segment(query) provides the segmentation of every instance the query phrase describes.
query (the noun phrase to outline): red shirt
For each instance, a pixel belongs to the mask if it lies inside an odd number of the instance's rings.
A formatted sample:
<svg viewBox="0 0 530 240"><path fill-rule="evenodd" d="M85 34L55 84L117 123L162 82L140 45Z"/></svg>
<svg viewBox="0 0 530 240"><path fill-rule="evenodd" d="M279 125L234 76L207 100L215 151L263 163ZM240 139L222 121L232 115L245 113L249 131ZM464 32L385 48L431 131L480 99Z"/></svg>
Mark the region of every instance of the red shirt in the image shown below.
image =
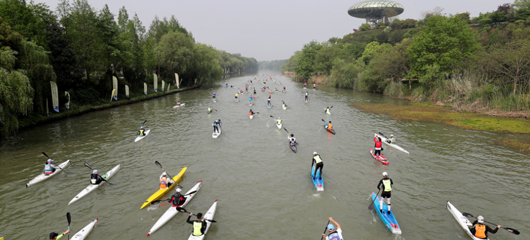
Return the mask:
<svg viewBox="0 0 530 240"><path fill-rule="evenodd" d="M382 142L377 140L379 138L375 137L374 136L375 148L381 148L382 146Z"/></svg>

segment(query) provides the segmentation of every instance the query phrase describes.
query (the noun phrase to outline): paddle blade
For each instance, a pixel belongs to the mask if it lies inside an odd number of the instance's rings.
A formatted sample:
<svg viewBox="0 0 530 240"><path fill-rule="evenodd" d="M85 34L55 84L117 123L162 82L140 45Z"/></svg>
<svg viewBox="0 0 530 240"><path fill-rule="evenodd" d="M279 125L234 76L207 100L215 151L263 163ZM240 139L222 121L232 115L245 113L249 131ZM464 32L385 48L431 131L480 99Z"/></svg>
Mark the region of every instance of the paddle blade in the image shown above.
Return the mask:
<svg viewBox="0 0 530 240"><path fill-rule="evenodd" d="M468 217L473 217L474 219L474 216L468 213L464 212L462 212L462 215Z"/></svg>
<svg viewBox="0 0 530 240"><path fill-rule="evenodd" d="M70 212L67 212L66 216L68 223L69 227L70 226L71 220L71 216Z"/></svg>
<svg viewBox="0 0 530 240"><path fill-rule="evenodd" d="M512 228L505 227L501 227L508 231L516 235L518 235L521 233L517 230Z"/></svg>
<svg viewBox="0 0 530 240"><path fill-rule="evenodd" d="M85 166L90 169L92 169L90 165L89 164L85 162L84 165Z"/></svg>
<svg viewBox="0 0 530 240"><path fill-rule="evenodd" d="M158 167L162 168L162 165L157 161L155 161L155 163Z"/></svg>
<svg viewBox="0 0 530 240"><path fill-rule="evenodd" d="M206 219L208 221L214 223L216 223L218 221Z"/></svg>
<svg viewBox="0 0 530 240"><path fill-rule="evenodd" d="M142 126L146 124L145 123L148 121L146 119L142 124Z"/></svg>
<svg viewBox="0 0 530 240"><path fill-rule="evenodd" d="M46 153L42 152L42 153L46 158L50 159Z"/></svg>
<svg viewBox="0 0 530 240"><path fill-rule="evenodd" d="M373 210L374 208L374 202L372 201L368 208L369 210Z"/></svg>
<svg viewBox="0 0 530 240"><path fill-rule="evenodd" d="M326 121L324 119L320 119L324 122Z"/></svg>

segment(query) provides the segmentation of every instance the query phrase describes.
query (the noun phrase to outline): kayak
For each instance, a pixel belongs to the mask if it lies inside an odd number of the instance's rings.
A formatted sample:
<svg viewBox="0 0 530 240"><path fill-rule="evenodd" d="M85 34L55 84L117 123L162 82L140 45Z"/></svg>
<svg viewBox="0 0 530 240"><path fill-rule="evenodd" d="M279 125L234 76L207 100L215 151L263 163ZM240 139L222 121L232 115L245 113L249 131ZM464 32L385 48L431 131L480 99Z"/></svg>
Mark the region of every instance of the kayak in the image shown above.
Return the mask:
<svg viewBox="0 0 530 240"><path fill-rule="evenodd" d="M324 127L326 130L334 135L336 134L334 130L333 128L331 131L327 128L326 129L326 125L324 123Z"/></svg>
<svg viewBox="0 0 530 240"><path fill-rule="evenodd" d="M286 106L282 106L282 109L285 110L286 110Z"/></svg>
<svg viewBox="0 0 530 240"><path fill-rule="evenodd" d="M273 105L268 105L267 108L271 108L272 106Z"/></svg>
<svg viewBox="0 0 530 240"><path fill-rule="evenodd" d="M178 212L176 208L177 207L170 207L157 221L149 231L146 236L150 236L150 235L161 227L175 216ZM178 207L185 207L193 198L202 186L202 181L200 181L184 195L186 197L186 201L181 205ZM190 193L193 192L195 193Z"/></svg>
<svg viewBox="0 0 530 240"><path fill-rule="evenodd" d="M305 103L308 103L308 100L305 100Z"/></svg>
<svg viewBox="0 0 530 240"><path fill-rule="evenodd" d="M88 194L101 186L101 185L106 182L104 181L99 184L95 185L91 184L84 189L69 202L68 205L69 205L77 201ZM120 164L119 164L109 171L104 175L103 176L106 180L110 179L119 169L120 168Z"/></svg>
<svg viewBox="0 0 530 240"><path fill-rule="evenodd" d="M374 151L373 149L370 149L370 155L375 159L379 161L384 165L388 165L389 163L385 157L381 154L379 155L381 156L375 156Z"/></svg>
<svg viewBox="0 0 530 240"><path fill-rule="evenodd" d="M215 130L212 134L212 138L218 138L219 135L221 135L222 130L220 126L218 127L219 131L220 132L215 132Z"/></svg>
<svg viewBox="0 0 530 240"><path fill-rule="evenodd" d="M389 143L387 138L383 136L376 133L374 133L375 135L375 137L380 137L382 142L385 143L385 144L397 149L398 150L406 153L409 154L409 152L404 149L396 144Z"/></svg>
<svg viewBox="0 0 530 240"><path fill-rule="evenodd" d="M297 152L296 143L295 145L291 145L290 141L289 144L289 145L292 151L295 153Z"/></svg>
<svg viewBox="0 0 530 240"><path fill-rule="evenodd" d="M449 211L450 211L455 219L468 235L474 240L480 240L480 238L475 237L471 232L469 229L472 227L473 227L472 222L466 217L448 201L447 202L446 206L448 210Z"/></svg>
<svg viewBox="0 0 530 240"><path fill-rule="evenodd" d="M249 118L252 119L253 119L253 115L249 115Z"/></svg>
<svg viewBox="0 0 530 240"><path fill-rule="evenodd" d="M150 129L148 129L145 131L145 135L143 136L137 136L135 140L133 141L136 142L137 142L147 137L147 136L150 132Z"/></svg>
<svg viewBox="0 0 530 240"><path fill-rule="evenodd" d="M173 107L174 109L177 108L182 107L186 104L184 103L179 104L181 105L177 105Z"/></svg>
<svg viewBox="0 0 530 240"><path fill-rule="evenodd" d="M26 184L26 188L30 186L40 182L48 179L62 171L65 168L70 164L70 160L68 160L58 165L59 169L58 167L52 174L46 175L43 173L42 173L36 177Z"/></svg>
<svg viewBox="0 0 530 240"><path fill-rule="evenodd" d="M209 109L208 114L212 113L212 110L210 110Z"/></svg>
<svg viewBox="0 0 530 240"><path fill-rule="evenodd" d="M402 234L402 232L394 215L392 210L389 215L387 212L388 208L387 204L383 201L383 209L382 207L383 212L381 214L380 207L380 198L376 193L372 192L371 196L373 196L371 198L374 203L374 208L380 218L390 231L394 234L398 234L398 235Z"/></svg>
<svg viewBox="0 0 530 240"><path fill-rule="evenodd" d="M213 101L214 103L218 100L214 98L214 99L211 100Z"/></svg>
<svg viewBox="0 0 530 240"><path fill-rule="evenodd" d="M213 220L215 213L217 205L218 199L216 199L212 206L210 208L204 216L205 219L209 220ZM207 223L206 229L204 230L204 234L199 236L194 236L192 233L188 239L189 240L200 240L204 239L204 238L212 223L208 221L206 221Z"/></svg>
<svg viewBox="0 0 530 240"><path fill-rule="evenodd" d="M251 106L254 104L251 102L250 101L248 105Z"/></svg>
<svg viewBox="0 0 530 240"><path fill-rule="evenodd" d="M182 169L178 175L174 176L172 180L173 182L170 186L165 189L160 189L149 197L143 204L141 207L141 209L142 209L149 206L153 200L154 201L157 200L163 196L168 192L174 188L182 178L184 175L187 169L187 167L186 167Z"/></svg>
<svg viewBox="0 0 530 240"><path fill-rule="evenodd" d="M84 240L89 234L93 229L97 223L98 222L98 218L95 219L95 220L89 223L89 224L79 231L74 235L73 234L72 240Z"/></svg>
<svg viewBox="0 0 530 240"><path fill-rule="evenodd" d="M324 185L323 178L320 173L321 173L320 170L317 172L317 176L316 180L313 174L316 167L317 166L312 166L310 176L311 174L311 178L318 192L319 191L324 191Z"/></svg>
<svg viewBox="0 0 530 240"><path fill-rule="evenodd" d="M281 129L282 125L281 123L279 124L277 124L278 129L282 130Z"/></svg>

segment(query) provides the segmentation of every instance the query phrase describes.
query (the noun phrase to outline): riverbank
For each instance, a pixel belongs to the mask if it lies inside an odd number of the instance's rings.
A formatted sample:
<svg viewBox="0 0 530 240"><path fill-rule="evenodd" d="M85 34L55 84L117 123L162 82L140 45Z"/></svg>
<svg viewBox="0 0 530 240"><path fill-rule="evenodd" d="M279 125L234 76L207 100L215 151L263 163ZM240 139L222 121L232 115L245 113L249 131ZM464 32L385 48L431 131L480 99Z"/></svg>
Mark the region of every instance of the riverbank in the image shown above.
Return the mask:
<svg viewBox="0 0 530 240"><path fill-rule="evenodd" d="M34 115L19 119L19 130L21 129L33 127L41 124L48 123L70 117L81 115L87 113L116 107L148 100L176 93L194 89L198 88L202 85L195 85L193 86L170 90L169 92L160 92L143 95L137 97L119 100L110 102L105 104L99 105L94 106L90 105L81 106L75 109L72 106L70 110L67 110L59 113L51 112L49 116Z"/></svg>
<svg viewBox="0 0 530 240"><path fill-rule="evenodd" d="M491 132L498 133L523 134L530 134L530 121L523 119L514 119L506 117L491 116L478 113L468 113L456 112L450 107L437 106L425 103L408 102L406 105L398 105L386 103L382 104L350 104L354 107L370 113L384 114L389 115L392 119L413 122L431 122L440 123L465 129ZM514 149L526 153L530 153L530 141L524 141L517 139L506 139L493 142L490 144L500 145Z"/></svg>

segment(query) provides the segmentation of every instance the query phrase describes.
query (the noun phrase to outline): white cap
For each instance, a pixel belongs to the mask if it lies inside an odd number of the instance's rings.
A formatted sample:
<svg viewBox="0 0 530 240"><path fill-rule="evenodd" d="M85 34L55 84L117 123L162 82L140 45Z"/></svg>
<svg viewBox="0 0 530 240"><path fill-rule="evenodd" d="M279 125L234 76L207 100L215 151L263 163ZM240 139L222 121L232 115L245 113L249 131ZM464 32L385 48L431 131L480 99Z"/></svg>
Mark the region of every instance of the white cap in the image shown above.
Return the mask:
<svg viewBox="0 0 530 240"><path fill-rule="evenodd" d="M382 175L384 176L388 176L388 173L387 172L383 172Z"/></svg>
<svg viewBox="0 0 530 240"><path fill-rule="evenodd" d="M176 192L181 192L183 190L180 188L176 188Z"/></svg>
<svg viewBox="0 0 530 240"><path fill-rule="evenodd" d="M478 216L477 219L478 223L482 223L480 224L484 223L484 217L482 216Z"/></svg>
<svg viewBox="0 0 530 240"><path fill-rule="evenodd" d="M312 153L315 155L318 153L315 151Z"/></svg>

